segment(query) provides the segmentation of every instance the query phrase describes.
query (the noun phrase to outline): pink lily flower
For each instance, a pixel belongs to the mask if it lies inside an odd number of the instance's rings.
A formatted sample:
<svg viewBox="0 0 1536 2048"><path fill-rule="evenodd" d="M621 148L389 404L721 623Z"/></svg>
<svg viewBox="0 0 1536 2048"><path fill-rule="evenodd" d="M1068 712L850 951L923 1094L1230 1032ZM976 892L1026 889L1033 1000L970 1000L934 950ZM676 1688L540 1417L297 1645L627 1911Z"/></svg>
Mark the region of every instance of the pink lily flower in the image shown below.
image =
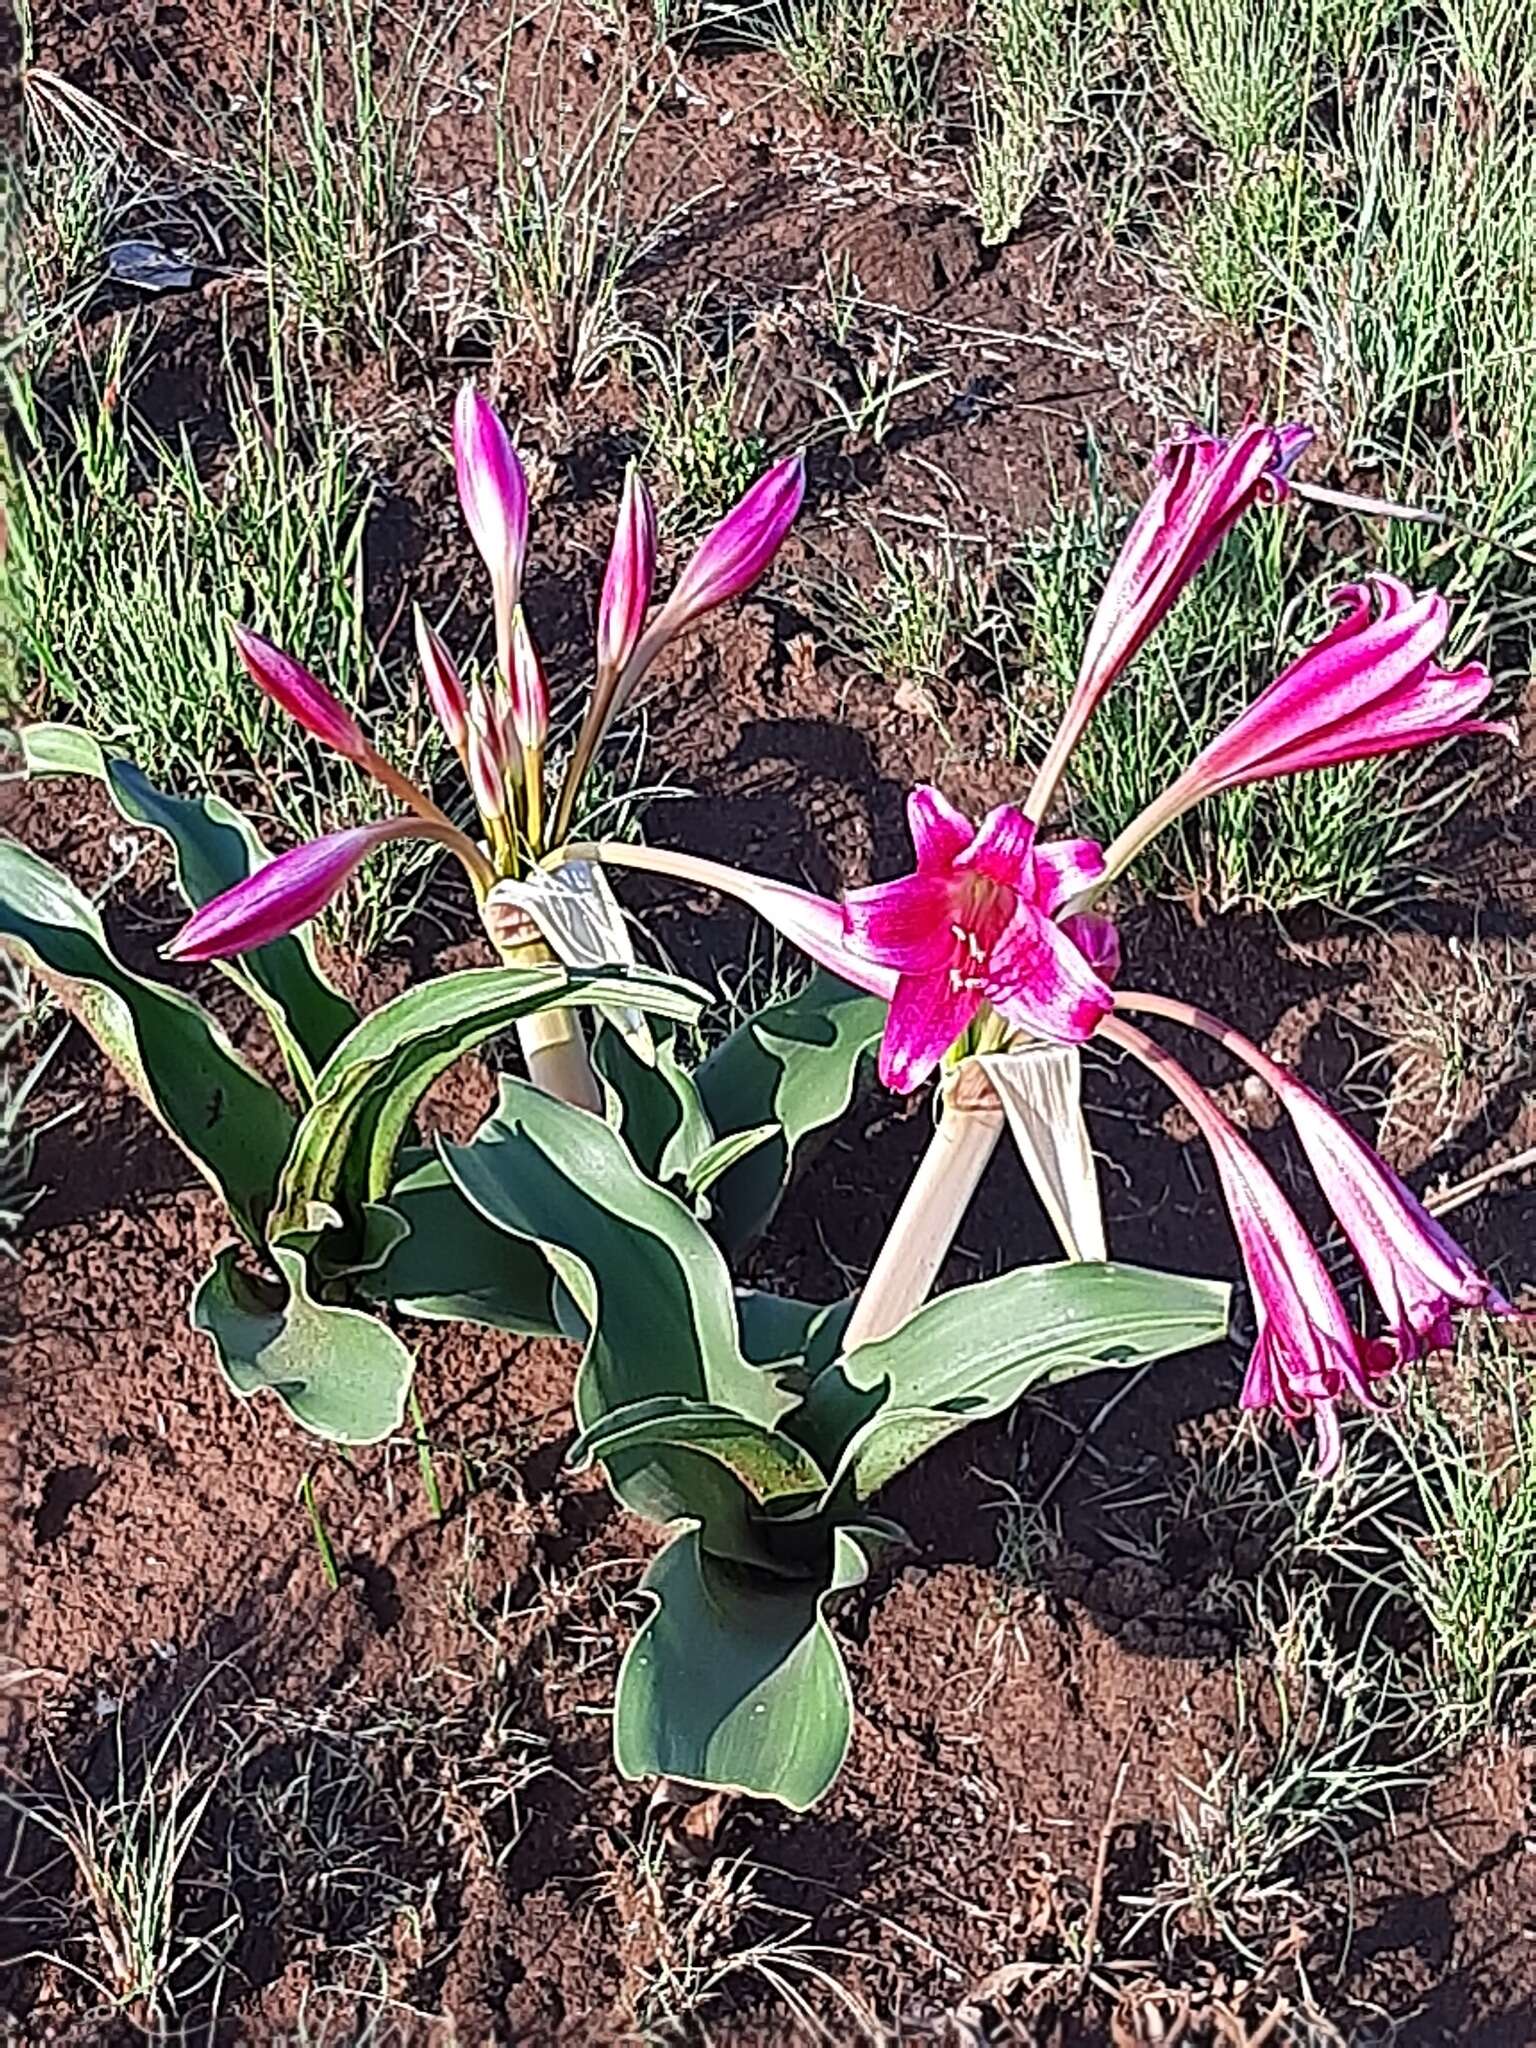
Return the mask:
<svg viewBox="0 0 1536 2048"><path fill-rule="evenodd" d="M1417 597L1397 578L1382 575L1339 589L1330 600L1346 614L1321 641L1295 661L1202 753L1179 780L1186 802L1246 783L1389 753L1455 736L1488 733L1514 738L1511 726L1469 717L1487 697L1491 682L1484 664L1473 662L1453 672L1437 666L1434 659L1448 631L1448 607L1437 591Z"/></svg>
<svg viewBox="0 0 1536 2048"><path fill-rule="evenodd" d="M467 730L467 699L460 675L442 638L427 622L418 604L414 610L415 639L428 695L441 726L455 751L462 756Z"/></svg>
<svg viewBox="0 0 1536 2048"><path fill-rule="evenodd" d="M469 381L461 387L455 410L453 437L458 496L471 536L509 610L519 599L529 529L529 501L525 474L506 430L494 409Z"/></svg>
<svg viewBox="0 0 1536 2048"><path fill-rule="evenodd" d="M315 917L339 892L368 853L389 839L422 833L422 825L413 818L395 818L341 830L290 849L200 908L163 948L166 957L195 962L229 957L274 942Z"/></svg>
<svg viewBox="0 0 1536 2048"><path fill-rule="evenodd" d="M804 458L798 455L785 459L766 472L703 541L681 575L663 610L669 637L706 612L746 592L763 575L777 553L804 499Z"/></svg>
<svg viewBox="0 0 1536 2048"><path fill-rule="evenodd" d="M1160 448L1152 465L1153 486L1126 539L1101 596L1085 646L1074 693L1024 809L1036 821L1044 817L1067 760L1102 697L1135 656L1186 585L1248 509L1257 502L1276 503L1287 494L1289 470L1314 436L1300 423L1272 427L1254 423L1228 439L1191 430Z"/></svg>
<svg viewBox="0 0 1536 2048"><path fill-rule="evenodd" d="M1289 1070L1235 1028L1197 1006L1170 998L1130 991L1117 998L1117 1007L1165 1017L1205 1033L1240 1058L1269 1085L1289 1116L1316 1177L1352 1247L1388 1323L1395 1359L1412 1360L1454 1343L1453 1310L1459 1308L1505 1316L1515 1311L1473 1261L1378 1154Z"/></svg>
<svg viewBox="0 0 1536 2048"><path fill-rule="evenodd" d="M656 519L651 495L633 464L628 468L614 538L603 583L596 635L596 666L599 677L616 676L622 671L639 638L649 606L654 579L656 546Z"/></svg>
<svg viewBox="0 0 1536 2048"><path fill-rule="evenodd" d="M232 634L244 665L258 687L308 731L345 758L361 762L370 750L356 719L306 667L261 636L236 623Z"/></svg>
<svg viewBox="0 0 1536 2048"><path fill-rule="evenodd" d="M1412 1359L1454 1343L1452 1309L1460 1308L1512 1315L1511 1305L1384 1161L1299 1081L1281 1071L1270 1079L1299 1136L1314 1172L1380 1304L1399 1358Z"/></svg>
<svg viewBox="0 0 1536 2048"><path fill-rule="evenodd" d="M918 861L914 875L852 893L844 904L848 953L896 972L897 982L880 1054L880 1078L900 1093L915 1089L965 1031L985 1002L1015 1027L1056 1041L1077 1042L1088 1037L1113 1005L1110 991L1053 918L1054 911L1102 874L1102 849L1087 839L1035 845L1035 826L1011 805L993 810L978 829L930 786L912 792L907 811Z"/></svg>
<svg viewBox="0 0 1536 2048"><path fill-rule="evenodd" d="M1175 1059L1138 1029L1117 1016L1101 1025L1102 1035L1124 1046L1159 1076L1190 1113L1211 1150L1238 1241L1258 1322L1258 1334L1240 1396L1245 1409L1275 1408L1292 1424L1310 1415L1318 1437L1317 1477L1327 1476L1338 1464L1341 1445L1336 1405L1348 1394L1369 1408L1379 1405L1374 1383L1392 1371L1399 1360L1391 1344L1362 1337L1355 1329L1314 1245L1272 1175L1211 1098Z"/></svg>

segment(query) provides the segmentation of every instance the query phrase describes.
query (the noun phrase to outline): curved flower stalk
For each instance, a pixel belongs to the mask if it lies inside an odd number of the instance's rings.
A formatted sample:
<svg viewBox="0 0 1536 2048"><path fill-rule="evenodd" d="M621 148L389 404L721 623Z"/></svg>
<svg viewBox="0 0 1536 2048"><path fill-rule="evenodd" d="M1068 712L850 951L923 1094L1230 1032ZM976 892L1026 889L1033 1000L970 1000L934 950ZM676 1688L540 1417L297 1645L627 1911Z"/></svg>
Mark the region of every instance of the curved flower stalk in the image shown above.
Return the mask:
<svg viewBox="0 0 1536 2048"><path fill-rule="evenodd" d="M1130 531L1108 579L1087 638L1073 695L1023 808L1037 822L1045 817L1068 759L1103 696L1131 662L1193 576L1251 505L1278 502L1286 496L1289 470L1311 442L1312 430L1298 423L1272 427L1254 423L1229 440L1190 429L1158 450L1152 465L1153 486Z"/></svg>
<svg viewBox="0 0 1536 2048"><path fill-rule="evenodd" d="M548 680L521 601L530 521L527 479L507 431L486 399L466 383L455 408L453 440L458 495L468 527L491 578L496 660L492 677L466 684L443 639L417 609L414 632L427 695L468 780L482 831L479 842L457 828L429 795L374 749L355 715L298 661L242 626L234 628L237 647L255 682L314 736L368 773L412 814L337 833L292 851L201 909L167 949L175 958L219 958L269 943L319 914L377 845L410 835L436 840L460 858L482 905L498 881L522 876L567 839L585 778L605 736L658 655L688 624L746 591L769 568L803 500L803 464L797 455L771 469L701 544L658 613L647 625L655 576L656 520L649 492L633 468L628 475L598 613L594 687L553 813L546 801L545 778L551 707ZM593 1107L599 1099L573 1014L552 1011L525 1019L519 1027L532 1070L559 1093ZM496 945L516 965L549 959L546 941L530 930Z"/></svg>

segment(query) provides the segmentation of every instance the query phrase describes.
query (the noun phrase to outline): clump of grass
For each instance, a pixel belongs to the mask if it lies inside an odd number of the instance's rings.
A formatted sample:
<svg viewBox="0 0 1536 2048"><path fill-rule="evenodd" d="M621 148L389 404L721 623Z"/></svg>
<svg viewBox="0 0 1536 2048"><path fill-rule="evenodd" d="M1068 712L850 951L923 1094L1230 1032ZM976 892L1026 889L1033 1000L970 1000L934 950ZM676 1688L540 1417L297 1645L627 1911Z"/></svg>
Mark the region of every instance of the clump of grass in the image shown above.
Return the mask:
<svg viewBox="0 0 1536 2048"><path fill-rule="evenodd" d="M1390 1035L1384 1054L1392 1062L1392 1076L1380 1138L1400 1129L1425 1150L1437 1148L1482 1112L1498 1089L1536 1080L1536 975L1511 940L1461 939L1453 935L1446 945L1455 978L1428 982L1420 975L1407 975L1390 982L1382 1028Z"/></svg>
<svg viewBox="0 0 1536 2048"><path fill-rule="evenodd" d="M40 1045L46 1022L57 1008L21 963L0 952L0 1258L14 1258L24 1222L44 1192L35 1179L37 1145L44 1133L74 1114L68 1105L46 1120L38 1117L32 1103L68 1031L67 1019Z"/></svg>
<svg viewBox="0 0 1536 2048"><path fill-rule="evenodd" d="M462 282L446 335L450 344L467 335L488 339L495 353L522 366L530 357L549 386L562 394L594 378L632 336L627 294L635 271L676 220L682 207L635 207L632 171L633 151L657 104L625 63L584 110L570 105L554 74L561 9L556 8L530 93L519 98L504 68L494 103L494 179L484 207L454 200Z"/></svg>
<svg viewBox="0 0 1536 2048"><path fill-rule="evenodd" d="M241 1910L229 1877L206 1852L206 1822L221 1776L220 1766L195 1766L188 1753L185 1724L201 1688L181 1708L158 1739L130 1749L119 1713L114 1716L109 1779L99 1792L55 1758L51 1787L0 1793L0 1801L15 1814L24 1843L29 1829L53 1847L53 1856L24 1878L12 1878L7 1902L12 1923L26 1929L33 1943L26 1960L49 1961L90 1987L106 2013L124 2015L153 2038L175 2038L188 2015L216 2016L242 1925ZM62 1887L55 1880L61 1863L68 1880Z"/></svg>
<svg viewBox="0 0 1536 2048"><path fill-rule="evenodd" d="M914 44L901 25L899 0L769 0L761 11L761 26L794 77L815 104L872 132L907 138L933 116L935 51Z"/></svg>
<svg viewBox="0 0 1536 2048"><path fill-rule="evenodd" d="M667 340L646 335L633 350L633 375L639 391L644 464L661 463L672 485L668 519L682 534L693 532L719 518L761 474L770 456L762 424L767 395L758 383L764 357L750 334L744 336L736 323L727 320L718 338L704 333L699 310L676 321Z"/></svg>
<svg viewBox="0 0 1536 2048"><path fill-rule="evenodd" d="M1059 128L1079 106L1086 87L1097 82L1118 10L1116 0L991 0L972 9L972 32L978 67L972 102L974 134L966 172L984 246L999 246L1016 233L1041 190L1057 150Z"/></svg>
<svg viewBox="0 0 1536 2048"><path fill-rule="evenodd" d="M298 71L290 93L279 76L275 41L256 93L260 115L258 156L251 161L235 136L209 169L252 245L259 252L281 299L296 309L303 324L325 343L348 342L385 350L402 334L402 317L416 298L424 233L415 176L425 132L424 94L431 59L456 17L451 14L429 34L422 17L413 24L391 91L381 88L374 63L375 13L372 5L345 0L323 12L307 7L297 23ZM328 88L328 68L338 60L343 82L339 96Z"/></svg>
<svg viewBox="0 0 1536 2048"><path fill-rule="evenodd" d="M363 541L371 488L353 439L324 395L275 361L271 390L258 401L231 379L227 388L230 440L220 471L206 474L185 442L170 444L150 429L133 406L127 330L92 375L88 369L58 419L44 415L29 384L12 378L19 446L6 475L9 550L0 600L25 687L39 712L81 723L167 784L198 791L217 781L285 838L305 838L376 811L375 798L353 771L315 746L250 685L231 649L228 620L248 621L316 668L348 703L363 706L381 746L428 778L440 748L405 676L377 661L365 634ZM332 930L352 948L365 953L402 927L427 864L406 841L406 858L369 863L365 888L348 892Z"/></svg>
<svg viewBox="0 0 1536 2048"><path fill-rule="evenodd" d="M1307 45L1307 7L1283 3L1254 8L1245 0L1157 0L1153 10L1158 40L1168 74L1194 125L1219 149L1239 162L1285 141L1298 120L1304 95L1298 88L1298 56Z"/></svg>
<svg viewBox="0 0 1536 2048"><path fill-rule="evenodd" d="M85 304L106 275L108 245L137 183L127 130L106 108L59 75L24 64L22 74L20 150L8 171L7 233L0 258L5 272L3 300L17 325L29 326L41 321L54 331Z"/></svg>
<svg viewBox="0 0 1536 2048"><path fill-rule="evenodd" d="M892 686L896 700L909 709L921 707L942 724L944 703L968 649L987 615L993 585L987 562L945 526L917 538L887 534L872 526L867 529L874 560L873 574L835 578L817 595L830 637L873 675Z"/></svg>
<svg viewBox="0 0 1536 2048"><path fill-rule="evenodd" d="M1246 329L1287 310L1291 295L1290 280L1298 265L1316 265L1331 251L1339 232L1336 215L1321 194L1310 166L1299 152L1293 151L1260 163L1236 166L1220 163L1208 166L1196 185L1173 242L1173 253L1192 290L1220 316Z"/></svg>

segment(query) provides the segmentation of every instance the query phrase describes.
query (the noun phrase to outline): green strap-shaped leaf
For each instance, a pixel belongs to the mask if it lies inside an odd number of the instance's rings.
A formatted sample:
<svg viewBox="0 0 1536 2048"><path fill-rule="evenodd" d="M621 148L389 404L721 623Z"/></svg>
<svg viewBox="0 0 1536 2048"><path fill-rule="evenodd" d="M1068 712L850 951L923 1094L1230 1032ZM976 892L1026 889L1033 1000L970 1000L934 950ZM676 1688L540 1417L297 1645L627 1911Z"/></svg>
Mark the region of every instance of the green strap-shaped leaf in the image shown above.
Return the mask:
<svg viewBox="0 0 1536 2048"><path fill-rule="evenodd" d="M822 1492L826 1479L813 1459L791 1439L716 1404L669 1395L630 1404L609 1412L582 1432L568 1454L568 1463L578 1469L634 1449L667 1445L699 1451L729 1469L757 1503Z"/></svg>
<svg viewBox="0 0 1536 2048"><path fill-rule="evenodd" d="M782 1135L757 1147L725 1173L711 1192L711 1227L728 1248L749 1244L766 1227L786 1186L795 1152L805 1138L840 1118L851 1102L861 1061L874 1050L883 1031L887 1007L881 999L857 991L825 971L818 971L803 991L748 1020L711 1055L695 1076L699 1094L714 1130L723 1136L772 1123Z"/></svg>
<svg viewBox="0 0 1536 2048"><path fill-rule="evenodd" d="M818 1374L803 1405L782 1426L804 1446L862 1501L948 1429L920 1419L922 1411L947 1413L962 1422L1003 1414L1026 1390L1095 1368L1138 1365L1220 1340L1225 1334L1230 1289L1223 1283L1113 1263L1071 1262L1018 1269L992 1280L956 1289L927 1304L887 1338L854 1349Z"/></svg>
<svg viewBox="0 0 1536 2048"><path fill-rule="evenodd" d="M551 1298L555 1278L547 1260L536 1244L514 1237L487 1221L454 1184L436 1156L395 1182L382 1207L398 1215L407 1230L375 1270L358 1274L355 1284L368 1299L390 1303L406 1313L436 1320L463 1320L527 1335L562 1335Z"/></svg>
<svg viewBox="0 0 1536 2048"><path fill-rule="evenodd" d="M682 1202L641 1174L619 1136L605 1121L503 1077L500 1105L472 1145L441 1147L449 1172L464 1194L491 1222L542 1247L567 1290L589 1344L575 1384L578 1425L585 1431L618 1407L667 1395L716 1404L771 1430L794 1398L743 1355L729 1274L719 1248ZM695 1489L712 1462L691 1452L655 1447L616 1455L607 1465L610 1481L627 1505L662 1522L705 1512Z"/></svg>
<svg viewBox="0 0 1536 2048"><path fill-rule="evenodd" d="M464 1053L522 1018L550 1009L603 1001L621 1002L676 1018L696 1016L701 996L686 984L651 975L572 974L556 963L541 967L470 969L410 989L365 1018L342 1042L316 1080L314 1101L299 1126L281 1183L274 1235L305 1229L312 1203L328 1205L346 1217L387 1194L397 1153L419 1101L432 1081Z"/></svg>
<svg viewBox="0 0 1536 2048"><path fill-rule="evenodd" d="M131 973L110 952L103 924L93 904L67 878L18 842L0 834L0 936L59 997L142 1100L223 1197L238 1228L258 1244L295 1123L286 1103L238 1055L216 1023L190 998Z"/></svg>
<svg viewBox="0 0 1536 2048"><path fill-rule="evenodd" d="M593 1062L614 1103L609 1113L641 1169L662 1185L688 1173L716 1141L692 1078L678 1063L675 1033L657 1032L654 1045L655 1064L646 1063L620 1033L605 1022L594 1035Z"/></svg>
<svg viewBox="0 0 1536 2048"><path fill-rule="evenodd" d="M171 843L178 889L194 911L262 866L270 856L253 825L233 806L216 793L189 800L160 793L133 762L107 753L90 733L58 723L23 727L20 738L29 775L84 774L101 780L120 813L131 822L160 831ZM217 965L250 994L267 1016L297 1087L308 1101L316 1072L358 1020L355 1010L318 971L308 935L287 936Z"/></svg>
<svg viewBox="0 0 1536 2048"><path fill-rule="evenodd" d="M843 1660L824 1613L828 1598L863 1581L873 1533L845 1526L833 1532L826 1574L811 1580L772 1579L710 1553L696 1528L679 1535L651 1562L640 1585L655 1605L628 1648L619 1674L614 1715L615 1756L620 1772L630 1780L663 1775L704 1787L775 1799L795 1811L805 1811L826 1792L844 1760L852 1728L851 1692Z"/></svg>
<svg viewBox="0 0 1536 2048"><path fill-rule="evenodd" d="M414 1365L411 1353L380 1320L354 1308L317 1302L310 1293L305 1256L294 1247L276 1246L271 1251L288 1289L286 1301L276 1305L246 1282L238 1268L235 1247L223 1248L193 1297L192 1325L210 1338L232 1388L243 1397L272 1391L306 1431L334 1441L358 1445L378 1442L400 1429Z"/></svg>

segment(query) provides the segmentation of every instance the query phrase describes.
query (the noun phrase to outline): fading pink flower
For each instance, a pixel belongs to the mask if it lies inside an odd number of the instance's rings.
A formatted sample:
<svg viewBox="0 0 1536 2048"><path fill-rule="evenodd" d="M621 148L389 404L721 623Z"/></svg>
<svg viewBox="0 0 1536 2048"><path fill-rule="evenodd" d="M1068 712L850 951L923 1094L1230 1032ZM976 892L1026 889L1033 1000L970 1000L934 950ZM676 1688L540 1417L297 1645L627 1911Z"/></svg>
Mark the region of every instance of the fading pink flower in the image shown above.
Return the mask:
<svg viewBox="0 0 1536 2048"><path fill-rule="evenodd" d="M491 574L499 609L508 616L519 600L529 529L529 502L525 474L500 418L470 382L461 387L455 410L453 437L458 495L471 535Z"/></svg>
<svg viewBox="0 0 1536 2048"><path fill-rule="evenodd" d="M1272 427L1254 423L1229 439L1192 431L1160 448L1152 466L1153 485L1107 579L1087 638L1072 699L1039 772L1026 809L1037 820L1044 815L1067 760L1102 697L1136 655L1187 584L1251 505L1277 501L1287 493L1289 469L1312 439L1311 430L1299 424Z"/></svg>
<svg viewBox="0 0 1536 2048"><path fill-rule="evenodd" d="M1240 1397L1245 1408L1275 1407L1292 1424L1310 1416L1317 1433L1319 1478L1334 1470L1341 1452L1336 1406L1347 1394L1368 1407L1378 1405L1374 1384L1397 1366L1397 1355L1392 1345L1360 1336L1305 1229L1269 1171L1206 1092L1168 1052L1118 1016L1101 1026L1103 1035L1123 1045L1157 1074L1189 1111L1213 1155L1249 1283L1259 1331Z"/></svg>
<svg viewBox="0 0 1536 2048"><path fill-rule="evenodd" d="M443 640L429 624L417 605L414 615L416 645L429 698L442 728L456 752L463 752L467 729L467 698L460 675Z"/></svg>
<svg viewBox="0 0 1536 2048"><path fill-rule="evenodd" d="M306 667L259 635L238 624L233 629L233 637L245 667L262 691L312 734L345 758L361 760L370 749L355 718Z"/></svg>
<svg viewBox="0 0 1536 2048"><path fill-rule="evenodd" d="M898 977L880 1053L880 1077L896 1091L911 1091L930 1073L987 1002L1017 1028L1051 1039L1075 1043L1088 1037L1113 1004L1110 992L1053 918L1053 912L1102 873L1102 852L1092 841L1078 840L1035 846L1034 825L1010 805L992 811L978 830L934 789L924 785L909 796L908 815L917 855L916 873L854 893L845 901L846 945L853 955L895 971Z"/></svg>
<svg viewBox="0 0 1536 2048"><path fill-rule="evenodd" d="M650 602L655 570L656 520L650 493L633 465L628 469L614 537L603 584L596 634L596 664L599 677L616 676L622 671L638 641Z"/></svg>
<svg viewBox="0 0 1536 2048"><path fill-rule="evenodd" d="M1346 614L1322 640L1296 660L1198 756L1157 809L1182 809L1201 798L1241 784L1381 755L1457 736L1487 733L1513 738L1513 727L1470 717L1487 697L1491 680L1480 662L1449 672L1434 662L1449 627L1445 597L1433 592L1417 597L1395 577L1378 576L1338 589L1331 601Z"/></svg>
<svg viewBox="0 0 1536 2048"><path fill-rule="evenodd" d="M777 553L801 505L804 493L804 459L797 454L773 466L748 492L704 540L684 570L665 605L665 619L673 634L698 617L747 591L763 575Z"/></svg>
<svg viewBox="0 0 1536 2048"><path fill-rule="evenodd" d="M1296 1078L1269 1065L1265 1072L1291 1119L1314 1172L1355 1253L1387 1320L1397 1357L1410 1360L1454 1343L1452 1312L1456 1307L1510 1315L1511 1305L1385 1162Z"/></svg>
<svg viewBox="0 0 1536 2048"><path fill-rule="evenodd" d="M338 894L367 853L384 841L420 831L415 820L390 819L342 830L290 849L200 908L163 948L171 959L198 961L227 958L273 942L314 918Z"/></svg>

